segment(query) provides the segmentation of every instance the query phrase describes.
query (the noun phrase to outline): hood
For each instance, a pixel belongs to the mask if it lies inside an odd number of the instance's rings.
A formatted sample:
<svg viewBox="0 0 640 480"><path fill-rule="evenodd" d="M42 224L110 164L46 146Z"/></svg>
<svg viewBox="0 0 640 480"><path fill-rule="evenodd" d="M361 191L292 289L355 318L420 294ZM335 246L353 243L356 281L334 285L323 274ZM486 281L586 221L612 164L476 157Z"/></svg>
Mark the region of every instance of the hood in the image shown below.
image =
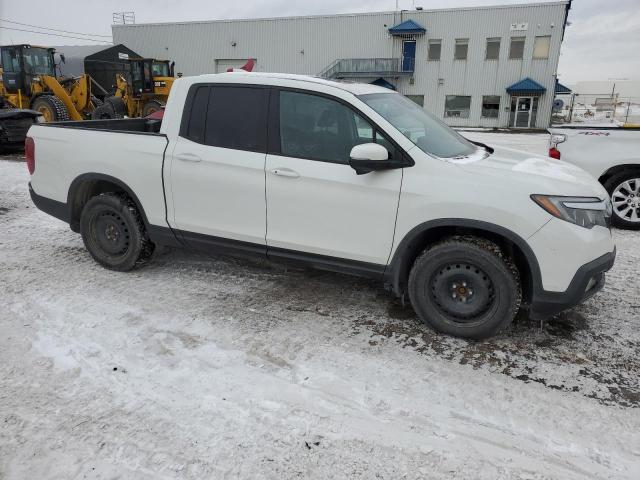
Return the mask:
<svg viewBox="0 0 640 480"><path fill-rule="evenodd" d="M459 163L460 168L475 175L489 175L493 177L498 177L513 184L519 184L528 189L528 194L542 194L572 196L591 196L601 198L607 198L607 193L597 180L584 170L579 167L562 161L509 148L495 147L494 153L480 157L476 161Z"/></svg>

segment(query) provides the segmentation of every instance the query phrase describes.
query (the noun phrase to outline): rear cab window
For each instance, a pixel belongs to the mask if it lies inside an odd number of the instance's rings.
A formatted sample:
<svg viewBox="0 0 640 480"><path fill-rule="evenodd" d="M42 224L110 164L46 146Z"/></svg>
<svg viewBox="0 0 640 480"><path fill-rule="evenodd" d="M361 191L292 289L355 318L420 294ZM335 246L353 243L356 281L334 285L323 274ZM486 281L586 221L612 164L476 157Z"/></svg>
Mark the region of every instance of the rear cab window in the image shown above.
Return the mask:
<svg viewBox="0 0 640 480"><path fill-rule="evenodd" d="M244 85L223 85L209 84L192 86L188 94L180 130L180 136L201 144L217 147L258 152L266 152L267 142L267 118L269 95L269 88L260 86Z"/></svg>

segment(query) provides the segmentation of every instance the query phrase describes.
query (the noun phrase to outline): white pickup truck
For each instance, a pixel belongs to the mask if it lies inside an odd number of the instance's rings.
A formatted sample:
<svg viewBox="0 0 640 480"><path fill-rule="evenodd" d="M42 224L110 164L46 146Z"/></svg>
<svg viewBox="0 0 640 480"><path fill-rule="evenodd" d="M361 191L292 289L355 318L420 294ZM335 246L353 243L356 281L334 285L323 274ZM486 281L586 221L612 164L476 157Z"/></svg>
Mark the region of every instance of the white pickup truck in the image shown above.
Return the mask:
<svg viewBox="0 0 640 480"><path fill-rule="evenodd" d="M609 226L610 204L606 191L584 170L569 164L513 150L493 148L467 141L400 94L372 85L334 82L311 77L280 74L228 73L179 79L174 83L161 124L141 119L39 124L31 128L25 145L32 199L38 208L69 223L73 231L80 232L89 254L108 269L126 271L149 258L155 245L183 246L212 252L259 257L376 278L399 296L408 296L420 319L439 331L470 338L488 338L510 323L520 308L528 306L533 317L546 317L578 304L602 288L605 273L614 264L615 248Z"/></svg>
<svg viewBox="0 0 640 480"><path fill-rule="evenodd" d="M611 198L613 206L613 225L629 229L640 229L640 128L578 126L550 127L549 157L560 159L579 166L590 173L605 187Z"/></svg>

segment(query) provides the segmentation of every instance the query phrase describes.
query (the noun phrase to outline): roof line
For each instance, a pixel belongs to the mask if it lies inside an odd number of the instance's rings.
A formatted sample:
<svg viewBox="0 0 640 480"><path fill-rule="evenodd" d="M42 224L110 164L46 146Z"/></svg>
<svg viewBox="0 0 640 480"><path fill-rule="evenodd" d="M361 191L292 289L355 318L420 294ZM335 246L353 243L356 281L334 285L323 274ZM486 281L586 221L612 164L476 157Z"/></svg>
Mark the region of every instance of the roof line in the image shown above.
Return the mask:
<svg viewBox="0 0 640 480"><path fill-rule="evenodd" d="M272 72L245 72L236 71L232 72L223 72L216 74L209 73L198 75L200 77L205 77L213 75L235 75L249 78L254 77L261 77L271 78L279 80L288 80L323 85L339 89L348 93L355 95L355 93L349 90L345 85L353 84L356 85L370 85L357 82L341 81L333 79L328 79L318 76L299 74L295 74Z"/></svg>
<svg viewBox="0 0 640 480"><path fill-rule="evenodd" d="M456 11L471 11L499 9L540 7L564 5L568 4L571 0L557 0L555 1L511 4L507 5L503 4L482 6L452 8L413 10L389 11L367 12L359 12L332 14L287 16L273 17L243 18L188 21L142 23L121 25L113 24L111 29L133 28L138 27L201 24L245 22L271 21L286 20L319 19L342 17L374 16L379 15L392 15L400 13L405 14L423 15L429 13L447 12Z"/></svg>

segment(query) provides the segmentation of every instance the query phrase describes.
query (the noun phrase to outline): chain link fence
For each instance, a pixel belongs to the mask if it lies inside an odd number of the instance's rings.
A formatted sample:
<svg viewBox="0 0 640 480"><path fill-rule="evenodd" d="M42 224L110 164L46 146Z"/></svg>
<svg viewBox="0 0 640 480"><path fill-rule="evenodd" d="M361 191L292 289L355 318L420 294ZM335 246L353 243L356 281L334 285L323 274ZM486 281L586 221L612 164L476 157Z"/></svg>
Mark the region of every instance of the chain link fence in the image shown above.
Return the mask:
<svg viewBox="0 0 640 480"><path fill-rule="evenodd" d="M616 94L577 94L556 95L552 116L552 124L576 123L581 124L606 124L632 126L640 126L640 97L621 97Z"/></svg>

